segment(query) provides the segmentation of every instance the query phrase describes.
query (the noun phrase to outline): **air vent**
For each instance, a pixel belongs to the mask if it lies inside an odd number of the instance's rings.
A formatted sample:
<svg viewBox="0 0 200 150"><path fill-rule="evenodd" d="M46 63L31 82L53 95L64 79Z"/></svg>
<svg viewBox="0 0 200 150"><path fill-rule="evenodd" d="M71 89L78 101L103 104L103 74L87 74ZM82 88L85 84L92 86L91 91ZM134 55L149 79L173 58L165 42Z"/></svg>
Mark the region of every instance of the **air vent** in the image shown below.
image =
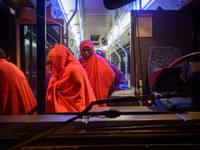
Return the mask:
<svg viewBox="0 0 200 150"><path fill-rule="evenodd" d="M99 41L99 39L100 35L91 35L90 38L91 41Z"/></svg>
<svg viewBox="0 0 200 150"><path fill-rule="evenodd" d="M100 44L98 43L93 43L93 45L97 46L98 45Z"/></svg>
<svg viewBox="0 0 200 150"><path fill-rule="evenodd" d="M108 44L107 38L101 38L101 43L102 41L103 46L107 46Z"/></svg>

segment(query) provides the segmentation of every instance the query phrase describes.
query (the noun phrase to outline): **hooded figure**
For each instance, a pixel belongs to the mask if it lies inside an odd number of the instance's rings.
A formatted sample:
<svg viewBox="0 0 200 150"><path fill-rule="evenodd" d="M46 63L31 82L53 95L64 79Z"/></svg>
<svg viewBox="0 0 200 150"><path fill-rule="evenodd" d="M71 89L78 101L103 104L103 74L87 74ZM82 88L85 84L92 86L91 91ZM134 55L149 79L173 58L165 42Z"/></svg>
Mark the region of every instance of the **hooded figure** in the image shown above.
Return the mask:
<svg viewBox="0 0 200 150"><path fill-rule="evenodd" d="M106 51L105 50L101 50L103 54L103 56L102 56L107 62L111 63L106 57Z"/></svg>
<svg viewBox="0 0 200 150"><path fill-rule="evenodd" d="M7 61L6 58L4 51L0 48L0 115L24 115L31 111L37 104L36 100L30 87L23 72L14 64L10 62Z"/></svg>
<svg viewBox="0 0 200 150"><path fill-rule="evenodd" d="M107 62L114 72L115 73L115 77L113 81L113 84L110 90L109 91L108 97L109 95L109 98L114 91L123 90L118 87L121 83L122 84L126 82L126 80L122 72L118 69L111 63L107 60L105 56L106 56L106 51L104 50L96 50L95 53L104 58L106 62Z"/></svg>
<svg viewBox="0 0 200 150"><path fill-rule="evenodd" d="M108 96L109 89L111 88L112 83L115 76L115 74L106 61L100 56L96 54L95 55L93 43L91 41L87 40L83 40L80 45L80 52L82 56L79 59L79 60L83 67L86 71L88 75L88 77L94 92L97 99L106 99ZM102 106L106 106L105 104L103 105L99 105Z"/></svg>
<svg viewBox="0 0 200 150"><path fill-rule="evenodd" d="M54 73L51 77L49 83L46 96L46 112L50 113L55 112L78 112L82 111L94 100L96 100L95 96L89 81L88 78L87 74L81 65L78 61L70 52L67 48L62 45L55 45L55 47L51 49L50 49L49 53L51 54L52 58L52 68Z"/></svg>

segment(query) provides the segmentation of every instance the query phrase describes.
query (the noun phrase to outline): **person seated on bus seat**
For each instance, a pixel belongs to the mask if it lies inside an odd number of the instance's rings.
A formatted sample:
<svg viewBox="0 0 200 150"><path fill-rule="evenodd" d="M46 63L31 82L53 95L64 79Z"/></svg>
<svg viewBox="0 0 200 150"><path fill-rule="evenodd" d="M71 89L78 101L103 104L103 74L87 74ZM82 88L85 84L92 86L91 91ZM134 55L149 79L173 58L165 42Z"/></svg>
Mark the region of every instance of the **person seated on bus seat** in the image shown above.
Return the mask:
<svg viewBox="0 0 200 150"><path fill-rule="evenodd" d="M109 91L112 86L113 81L115 76L115 74L106 61L100 56L96 54L95 55L93 43L89 40L83 40L80 45L80 49L81 57L79 58L79 62L81 63L83 67L86 71L90 82L92 86L94 92L97 99L106 99L108 96ZM99 105L102 106L106 106L106 104L102 104L104 105Z"/></svg>
<svg viewBox="0 0 200 150"><path fill-rule="evenodd" d="M52 68L54 73L51 77L48 85L46 97L46 105L45 110L47 113L60 112L80 112L84 110L93 100L96 100L96 98L93 91L87 76L86 72L78 61L64 45L55 45L55 47L49 50L49 57L52 57Z"/></svg>
<svg viewBox="0 0 200 150"><path fill-rule="evenodd" d="M16 65L12 63L7 61L5 52L1 49L0 50L0 115L25 115L35 108L37 104L37 102L29 85L24 74Z"/></svg>
<svg viewBox="0 0 200 150"><path fill-rule="evenodd" d="M110 66L114 72L115 73L115 77L113 81L113 85L109 92L109 96L111 96L114 91L122 90L126 90L128 89L127 82L125 78L123 73L111 63L107 60L105 59L106 61ZM95 53L104 58L105 55L104 55L102 50L95 50Z"/></svg>

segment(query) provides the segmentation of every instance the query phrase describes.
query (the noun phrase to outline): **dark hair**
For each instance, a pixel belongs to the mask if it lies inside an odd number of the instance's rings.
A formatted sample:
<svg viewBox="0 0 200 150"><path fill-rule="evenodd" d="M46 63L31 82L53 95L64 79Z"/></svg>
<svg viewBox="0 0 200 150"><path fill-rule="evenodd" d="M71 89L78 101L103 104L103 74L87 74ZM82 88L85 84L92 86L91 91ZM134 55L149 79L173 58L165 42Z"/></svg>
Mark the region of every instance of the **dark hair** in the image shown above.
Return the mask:
<svg viewBox="0 0 200 150"><path fill-rule="evenodd" d="M54 48L56 46L50 46L49 49L50 50Z"/></svg>
<svg viewBox="0 0 200 150"><path fill-rule="evenodd" d="M3 49L0 48L0 59L6 59L6 55Z"/></svg>

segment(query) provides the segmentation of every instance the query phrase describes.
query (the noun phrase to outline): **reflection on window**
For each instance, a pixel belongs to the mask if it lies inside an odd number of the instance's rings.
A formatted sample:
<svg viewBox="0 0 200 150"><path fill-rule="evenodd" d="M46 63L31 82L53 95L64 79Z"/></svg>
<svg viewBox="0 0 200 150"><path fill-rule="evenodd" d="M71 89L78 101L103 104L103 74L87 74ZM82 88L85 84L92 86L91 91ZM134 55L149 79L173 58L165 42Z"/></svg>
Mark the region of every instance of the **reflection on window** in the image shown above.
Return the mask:
<svg viewBox="0 0 200 150"><path fill-rule="evenodd" d="M26 78L31 88L34 93L34 94L36 98L37 88L37 32L36 25L24 25L24 44L25 62L25 72ZM48 50L50 46L61 43L60 42L60 29L58 25L49 25L48 23L47 27L46 36L46 55L48 52Z"/></svg>

